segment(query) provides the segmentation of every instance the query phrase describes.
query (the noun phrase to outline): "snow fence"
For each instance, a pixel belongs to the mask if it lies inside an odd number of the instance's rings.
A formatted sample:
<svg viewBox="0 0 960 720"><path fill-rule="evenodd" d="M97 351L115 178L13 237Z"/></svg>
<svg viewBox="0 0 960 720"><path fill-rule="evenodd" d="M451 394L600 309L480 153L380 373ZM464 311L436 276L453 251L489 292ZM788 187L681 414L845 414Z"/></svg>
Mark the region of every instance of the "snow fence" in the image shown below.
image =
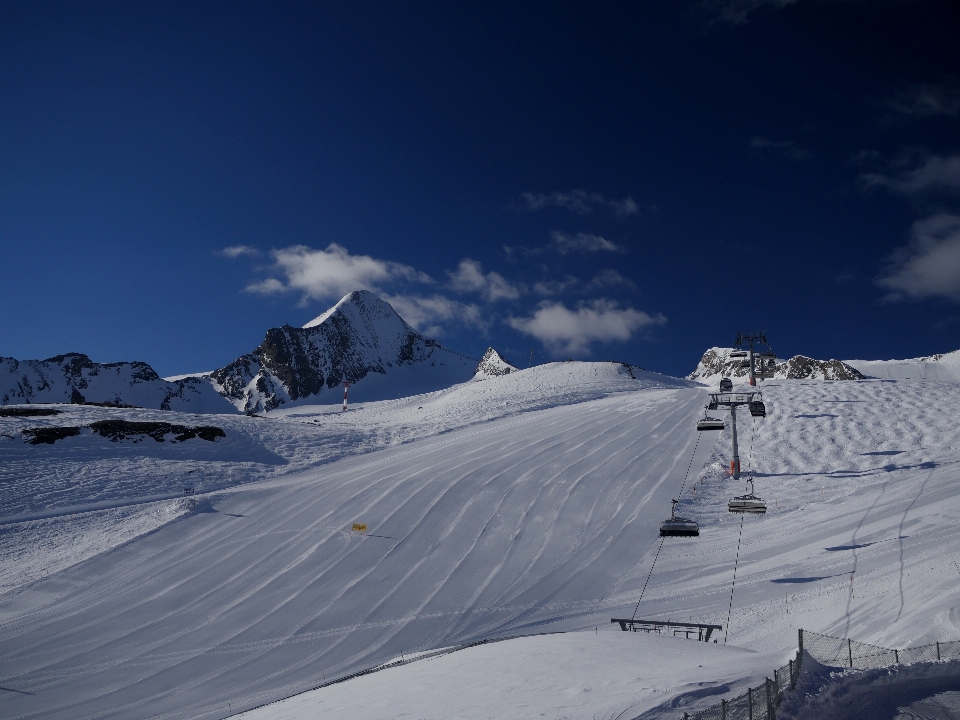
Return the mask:
<svg viewBox="0 0 960 720"><path fill-rule="evenodd" d="M904 664L960 659L960 641L938 642L932 644L897 650L855 641L848 638L838 638L798 629L798 648L795 658L773 672L773 678L767 678L764 684L748 689L747 693L696 713L683 715L684 720L774 720L785 691L794 689L800 678L804 650L813 659L825 666L841 668L874 669Z"/></svg>

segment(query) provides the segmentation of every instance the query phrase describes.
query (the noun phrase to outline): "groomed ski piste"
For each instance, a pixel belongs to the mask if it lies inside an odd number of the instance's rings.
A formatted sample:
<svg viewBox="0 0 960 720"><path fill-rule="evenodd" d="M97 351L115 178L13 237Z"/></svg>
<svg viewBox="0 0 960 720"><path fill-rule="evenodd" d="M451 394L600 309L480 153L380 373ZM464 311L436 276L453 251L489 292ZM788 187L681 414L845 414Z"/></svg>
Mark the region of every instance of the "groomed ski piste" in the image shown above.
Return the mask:
<svg viewBox="0 0 960 720"><path fill-rule="evenodd" d="M351 406L297 407L262 418L67 406L56 417L0 418L3 493L0 532L0 705L4 718L220 718L246 711L247 718L677 718L758 684L796 651L797 627L890 647L960 639L958 462L960 458L960 384L930 380L772 381L762 386L768 417L738 416L742 467L769 508L764 516L728 514L725 503L745 487L728 476L730 432L696 433L708 387L612 363L554 363L410 398ZM87 431L48 445L23 443L20 429L119 418L221 426L227 436L212 442L111 441ZM723 625L718 644L622 632L611 617L636 617ZM700 537L659 539L658 528L679 493L678 513L700 522ZM320 687L343 676L379 666L379 672ZM519 636L445 654L432 651Z"/></svg>

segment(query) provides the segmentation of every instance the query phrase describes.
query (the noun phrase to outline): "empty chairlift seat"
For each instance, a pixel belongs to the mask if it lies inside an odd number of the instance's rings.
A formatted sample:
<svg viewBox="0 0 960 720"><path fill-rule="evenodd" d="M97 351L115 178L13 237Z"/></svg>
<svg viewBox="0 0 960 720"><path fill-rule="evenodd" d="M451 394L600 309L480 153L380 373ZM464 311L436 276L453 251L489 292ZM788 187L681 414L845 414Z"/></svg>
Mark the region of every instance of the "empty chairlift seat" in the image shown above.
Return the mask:
<svg viewBox="0 0 960 720"><path fill-rule="evenodd" d="M724 428L724 420L719 418L714 418L707 416L698 421L696 428L699 431L722 431Z"/></svg>
<svg viewBox="0 0 960 720"><path fill-rule="evenodd" d="M721 392L725 393L732 392L733 388L733 384L731 379L725 377L720 380L719 388Z"/></svg>
<svg viewBox="0 0 960 720"><path fill-rule="evenodd" d="M680 517L675 515L675 507L679 500L671 500L672 504L671 517L660 524L660 535L663 537L695 537L699 536L699 527L698 523L692 520Z"/></svg>
<svg viewBox="0 0 960 720"><path fill-rule="evenodd" d="M762 514L766 512L766 504L761 497L757 497L754 493L752 480L748 480L749 486L749 490L747 494L735 497L728 502L728 509L730 512L739 513Z"/></svg>

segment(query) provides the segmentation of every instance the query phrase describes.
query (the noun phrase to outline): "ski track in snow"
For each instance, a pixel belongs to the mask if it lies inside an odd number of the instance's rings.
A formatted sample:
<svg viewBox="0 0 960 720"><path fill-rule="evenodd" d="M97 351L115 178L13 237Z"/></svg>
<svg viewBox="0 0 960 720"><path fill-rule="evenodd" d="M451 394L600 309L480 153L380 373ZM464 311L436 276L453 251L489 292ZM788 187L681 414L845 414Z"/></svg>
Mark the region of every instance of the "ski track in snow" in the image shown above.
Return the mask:
<svg viewBox="0 0 960 720"><path fill-rule="evenodd" d="M53 474L60 504L176 489L186 469L205 465L204 496L191 511L180 501L84 514L92 529L162 510L177 520L142 520L149 533L0 597L0 682L5 718L216 717L291 695L328 680L408 654L516 633L608 627L610 618L632 613L658 544L658 528L682 482L696 439L693 427L705 398L704 389L653 387L605 375L571 389L560 364L548 372L519 373L417 398L366 405L356 413L335 414L328 408L297 408L278 420L232 418L221 425L245 442L163 446L147 461L121 445L113 457L81 436L70 446L4 448L17 466L3 470L39 487ZM960 455L960 387L949 382L777 382L763 386L768 418L739 417L742 465L770 510L745 520L728 643L760 651L752 672L767 673L795 647L797 626L892 647L960 637L950 617L958 574L951 553L960 551L956 486ZM637 616L725 624L740 518L726 512L726 500L744 489L725 474L731 437L728 431L702 435L678 511L701 522L701 538L667 539ZM68 491L64 467L73 461L111 478L119 462L140 462L146 475L123 486L93 480L91 496ZM651 708L664 700L663 689L636 687L636 700L581 696L583 716ZM57 520L3 526L19 549ZM259 718L287 717L282 702L252 713ZM655 658L639 654L633 673L639 681ZM22 498L5 506L9 512L39 509ZM285 702L331 696L327 687ZM446 666L437 659L403 667L429 666L428 674ZM697 664L697 643L669 640L690 648L692 666ZM27 470L32 450L49 459ZM352 522L367 522L366 536L350 532ZM358 444L382 449L354 457ZM178 467L175 453L195 453ZM694 679L680 670L677 688ZM512 641L486 646L507 652Z"/></svg>

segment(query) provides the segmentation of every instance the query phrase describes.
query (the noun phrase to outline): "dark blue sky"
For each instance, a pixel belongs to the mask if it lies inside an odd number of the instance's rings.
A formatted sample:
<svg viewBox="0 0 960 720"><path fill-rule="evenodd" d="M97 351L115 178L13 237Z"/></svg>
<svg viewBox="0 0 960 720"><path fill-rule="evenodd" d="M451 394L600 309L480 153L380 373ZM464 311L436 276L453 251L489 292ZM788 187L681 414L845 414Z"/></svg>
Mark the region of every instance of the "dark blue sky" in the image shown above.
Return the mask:
<svg viewBox="0 0 960 720"><path fill-rule="evenodd" d="M257 346L269 326L304 324L353 287L375 289L411 322L453 348L477 356L491 343L522 366L531 347L539 360L572 357L622 360L674 374L691 372L705 347L730 344L739 329L765 328L778 354L870 359L914 356L960 349L960 5L925 1L714 0L682 3L18 3L0 5L0 355L26 359L79 350L99 361L147 360L162 374L214 369Z"/></svg>

